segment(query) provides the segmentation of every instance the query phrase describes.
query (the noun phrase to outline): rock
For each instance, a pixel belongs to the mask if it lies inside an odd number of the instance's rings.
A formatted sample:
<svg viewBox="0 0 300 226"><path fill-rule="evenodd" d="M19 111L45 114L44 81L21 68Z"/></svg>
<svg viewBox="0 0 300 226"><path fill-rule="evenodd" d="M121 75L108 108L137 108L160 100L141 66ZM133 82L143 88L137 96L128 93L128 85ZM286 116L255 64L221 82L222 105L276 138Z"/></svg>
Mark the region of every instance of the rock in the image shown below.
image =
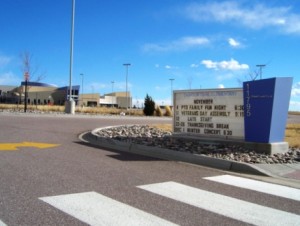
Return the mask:
<svg viewBox="0 0 300 226"><path fill-rule="evenodd" d="M187 140L180 138L172 137L172 133L155 128L152 128L147 125L135 125L131 126L124 126L108 128L105 128L97 132L98 136L110 138L129 143L129 142L148 146L156 146L171 150L197 154L234 161L259 164L263 163L272 164L289 163L300 162L300 148L290 148L288 152L284 153L278 153L271 156L269 155L256 153L254 150L248 150L241 146L235 145L217 145L200 143L196 140Z"/></svg>

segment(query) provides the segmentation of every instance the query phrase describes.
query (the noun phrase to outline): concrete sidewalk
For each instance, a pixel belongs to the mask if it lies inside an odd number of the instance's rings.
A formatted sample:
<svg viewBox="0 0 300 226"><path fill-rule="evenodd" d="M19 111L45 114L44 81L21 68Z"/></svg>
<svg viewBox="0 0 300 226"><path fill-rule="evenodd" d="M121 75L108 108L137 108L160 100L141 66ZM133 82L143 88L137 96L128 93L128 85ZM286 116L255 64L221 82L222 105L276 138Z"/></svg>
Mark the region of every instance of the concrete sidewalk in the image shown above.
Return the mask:
<svg viewBox="0 0 300 226"><path fill-rule="evenodd" d="M293 179L298 180L300 184L300 163L295 163L293 164L256 164L256 166L263 170L267 172L269 176L276 177L281 177Z"/></svg>
<svg viewBox="0 0 300 226"><path fill-rule="evenodd" d="M208 157L204 155L193 154L155 147L151 146L147 146L131 143L121 142L113 139L96 136L97 129L93 131L84 133L80 135L80 139L85 142L103 148L119 152L126 152L151 157L168 160L184 162L215 168L217 169L253 175L264 176L281 179L287 179L299 184L300 188L300 163L288 164L251 164Z"/></svg>

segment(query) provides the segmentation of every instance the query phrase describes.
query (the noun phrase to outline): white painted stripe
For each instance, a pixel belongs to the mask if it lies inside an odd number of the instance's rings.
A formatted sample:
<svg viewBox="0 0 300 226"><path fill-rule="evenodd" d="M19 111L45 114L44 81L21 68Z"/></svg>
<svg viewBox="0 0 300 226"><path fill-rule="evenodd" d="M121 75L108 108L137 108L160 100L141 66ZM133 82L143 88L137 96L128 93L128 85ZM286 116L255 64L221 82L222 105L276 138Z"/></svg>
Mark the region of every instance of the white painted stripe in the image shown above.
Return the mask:
<svg viewBox="0 0 300 226"><path fill-rule="evenodd" d="M0 220L0 226L7 226L4 222Z"/></svg>
<svg viewBox="0 0 300 226"><path fill-rule="evenodd" d="M240 221L256 225L266 225L270 226L279 225L300 225L300 216L298 215L267 207L233 198L199 189L184 185L174 182L167 182L163 183L153 184L148 185L138 186L140 188L181 202L207 210L224 216L236 219Z"/></svg>
<svg viewBox="0 0 300 226"><path fill-rule="evenodd" d="M243 188L260 192L269 194L299 201L300 201L300 190L298 189L288 187L280 185L273 184L254 180L240 177L228 175L220 175L222 176L207 177L203 178L205 179L225 184Z"/></svg>
<svg viewBox="0 0 300 226"><path fill-rule="evenodd" d="M170 222L150 214L143 211L130 206L107 197L95 192L85 192L87 193L70 194L57 196L45 197L39 198L47 203L76 218L90 225L158 225L177 225Z"/></svg>

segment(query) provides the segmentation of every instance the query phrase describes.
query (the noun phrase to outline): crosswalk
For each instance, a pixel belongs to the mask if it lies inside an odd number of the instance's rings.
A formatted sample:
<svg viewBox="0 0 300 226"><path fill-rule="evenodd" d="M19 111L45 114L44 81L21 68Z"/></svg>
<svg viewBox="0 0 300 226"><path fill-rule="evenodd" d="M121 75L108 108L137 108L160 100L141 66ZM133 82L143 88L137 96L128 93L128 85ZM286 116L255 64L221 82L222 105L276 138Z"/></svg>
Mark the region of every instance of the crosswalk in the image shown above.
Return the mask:
<svg viewBox="0 0 300 226"><path fill-rule="evenodd" d="M256 225L292 225L296 222L300 223L300 216L298 215L282 211L266 207L234 198L199 189L184 185L174 182L163 182L165 183L152 184L148 185L140 186L139 187L153 193L157 194L200 208L228 217L236 219L244 222Z"/></svg>
<svg viewBox="0 0 300 226"><path fill-rule="evenodd" d="M149 184L137 186L139 189L183 203L195 207L249 224L258 225L300 225L300 215L257 204L205 190L197 188L171 181L161 183ZM154 215L93 191L90 192L44 197L38 198L42 201L90 225L177 225L176 222L171 222ZM300 201L300 190L298 189L273 184L229 175L221 175L219 176L202 178L213 183L221 183L230 186L238 187L263 193L274 196L282 197L291 200ZM157 207L164 208L162 205Z"/></svg>
<svg viewBox="0 0 300 226"><path fill-rule="evenodd" d="M225 184L233 186L247 189L264 193L273 195L298 201L300 201L300 197L299 190L297 189L284 186L280 185L272 184L264 182L254 180L240 177L229 175L219 175L221 176L207 177L203 178L205 179Z"/></svg>
<svg viewBox="0 0 300 226"><path fill-rule="evenodd" d="M90 225L148 225L174 226L175 224L135 208L102 195L95 192L87 192L85 193L73 194L40 198L40 199L49 204L65 212Z"/></svg>
<svg viewBox="0 0 300 226"><path fill-rule="evenodd" d="M7 226L5 223L0 220L0 226Z"/></svg>

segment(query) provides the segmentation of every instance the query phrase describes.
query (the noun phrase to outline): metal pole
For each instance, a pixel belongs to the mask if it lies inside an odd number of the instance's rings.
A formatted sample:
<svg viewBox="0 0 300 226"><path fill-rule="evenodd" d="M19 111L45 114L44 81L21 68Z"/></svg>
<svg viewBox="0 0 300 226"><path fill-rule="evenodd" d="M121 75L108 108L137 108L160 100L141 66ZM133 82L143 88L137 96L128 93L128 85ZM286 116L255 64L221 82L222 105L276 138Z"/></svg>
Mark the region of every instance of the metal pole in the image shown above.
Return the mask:
<svg viewBox="0 0 300 226"><path fill-rule="evenodd" d="M70 61L69 78L69 100L73 99L72 98L72 80L73 64L73 51L74 35L74 25L75 9L75 0L72 0L72 15L71 22L72 20L71 27L71 38L70 55Z"/></svg>
<svg viewBox="0 0 300 226"><path fill-rule="evenodd" d="M173 105L173 81L176 80L172 78L170 79L169 79L171 83L171 105Z"/></svg>
<svg viewBox="0 0 300 226"><path fill-rule="evenodd" d="M113 99L113 95L114 85L114 81L111 81L112 87L111 100L111 106L113 109L114 106L114 104L113 101L114 103Z"/></svg>
<svg viewBox="0 0 300 226"><path fill-rule="evenodd" d="M83 88L84 74L82 73L80 74L82 78L82 82L81 95L82 99L81 97L82 105L83 107L83 93L84 89Z"/></svg>
<svg viewBox="0 0 300 226"><path fill-rule="evenodd" d="M128 101L128 66L132 65L129 63L124 63L126 64L122 64L126 67L126 107L128 110L128 104L129 106Z"/></svg>
<svg viewBox="0 0 300 226"><path fill-rule="evenodd" d="M28 92L28 87L29 73L27 72L26 71L24 75L25 79L25 90L24 105L24 111L26 114L27 110L27 106Z"/></svg>
<svg viewBox="0 0 300 226"><path fill-rule="evenodd" d="M65 112L71 114L75 114L75 103L73 99L72 98L72 81L73 63L73 52L74 34L74 27L75 9L75 0L72 0L72 7L71 26L71 35L70 54L70 59L69 78L69 97L67 101L66 100L66 105Z"/></svg>

